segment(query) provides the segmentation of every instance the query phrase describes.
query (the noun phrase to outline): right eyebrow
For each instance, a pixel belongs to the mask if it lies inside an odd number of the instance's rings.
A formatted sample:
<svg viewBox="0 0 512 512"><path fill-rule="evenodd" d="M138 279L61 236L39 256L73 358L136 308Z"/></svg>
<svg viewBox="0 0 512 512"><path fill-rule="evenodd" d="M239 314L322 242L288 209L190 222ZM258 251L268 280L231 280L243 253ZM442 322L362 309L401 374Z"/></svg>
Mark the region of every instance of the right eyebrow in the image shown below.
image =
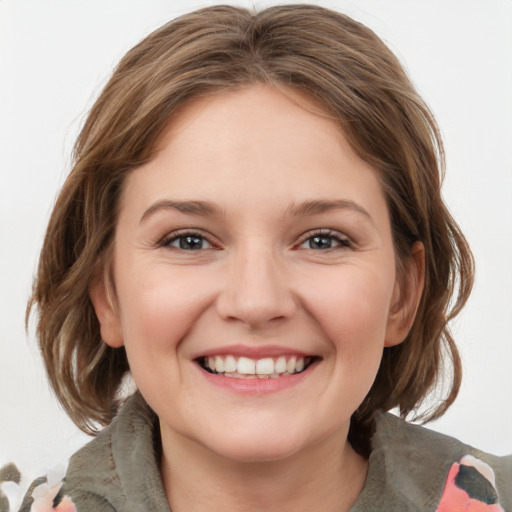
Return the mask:
<svg viewBox="0 0 512 512"><path fill-rule="evenodd" d="M289 213L294 216L311 215L315 215L334 210L346 210L358 213L364 216L373 224L375 224L371 216L363 206L352 200L340 199L334 200L316 200L306 201L299 204L292 204L288 209Z"/></svg>
<svg viewBox="0 0 512 512"><path fill-rule="evenodd" d="M140 220L140 224L145 221L156 212L164 210L175 210L184 213L202 216L214 215L218 215L221 213L219 207L212 202L204 201L177 201L166 199L158 201L150 206L143 214Z"/></svg>

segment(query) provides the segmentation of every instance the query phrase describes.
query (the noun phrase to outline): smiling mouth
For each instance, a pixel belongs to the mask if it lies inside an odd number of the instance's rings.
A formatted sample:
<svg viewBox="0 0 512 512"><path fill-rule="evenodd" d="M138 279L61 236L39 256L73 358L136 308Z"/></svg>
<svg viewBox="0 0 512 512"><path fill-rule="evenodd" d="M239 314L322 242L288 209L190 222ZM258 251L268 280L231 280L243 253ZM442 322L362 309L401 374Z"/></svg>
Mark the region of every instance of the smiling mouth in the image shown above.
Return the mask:
<svg viewBox="0 0 512 512"><path fill-rule="evenodd" d="M316 361L321 358L314 356L282 356L274 358L270 357L258 359L254 359L246 357L236 357L232 355L227 356L201 357L197 359L198 364L209 373L220 376L241 379L274 379L299 374L305 371Z"/></svg>

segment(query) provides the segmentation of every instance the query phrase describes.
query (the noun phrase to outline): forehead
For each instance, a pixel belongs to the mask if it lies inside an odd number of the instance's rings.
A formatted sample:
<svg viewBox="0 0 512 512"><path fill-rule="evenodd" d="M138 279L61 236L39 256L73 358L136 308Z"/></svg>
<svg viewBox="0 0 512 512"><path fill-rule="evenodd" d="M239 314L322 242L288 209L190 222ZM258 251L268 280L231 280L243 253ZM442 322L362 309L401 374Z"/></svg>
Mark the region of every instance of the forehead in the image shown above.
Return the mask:
<svg viewBox="0 0 512 512"><path fill-rule="evenodd" d="M342 145L346 151L351 151L341 127L341 122L336 122L331 114L314 99L297 90L282 86L278 89L269 85L257 83L232 90L223 91L186 102L173 116L163 133L157 146L157 151L161 151L171 145L175 147L181 144L193 144L203 152L212 149L234 149L218 144L223 142L227 144L237 143L248 150L251 145L256 149L258 144L274 145L286 149L283 143L285 138L288 144L299 143L306 135L309 139L314 132L318 134L311 142L317 144L323 139L336 139L337 145ZM236 124L236 134L231 128ZM281 137L275 138L276 133Z"/></svg>
<svg viewBox="0 0 512 512"><path fill-rule="evenodd" d="M332 120L314 101L294 91L282 92L268 86L259 85L195 100L184 106L168 125L159 143L153 160L133 172L128 179L125 196L130 195L130 205L137 199L151 201L168 196L174 199L218 201L226 205L240 203L247 206L271 199L280 200L283 205L318 198L330 200L345 199L344 194L356 201L372 203L368 196L378 196L381 203L383 196L376 171L354 153L343 134L339 123Z"/></svg>

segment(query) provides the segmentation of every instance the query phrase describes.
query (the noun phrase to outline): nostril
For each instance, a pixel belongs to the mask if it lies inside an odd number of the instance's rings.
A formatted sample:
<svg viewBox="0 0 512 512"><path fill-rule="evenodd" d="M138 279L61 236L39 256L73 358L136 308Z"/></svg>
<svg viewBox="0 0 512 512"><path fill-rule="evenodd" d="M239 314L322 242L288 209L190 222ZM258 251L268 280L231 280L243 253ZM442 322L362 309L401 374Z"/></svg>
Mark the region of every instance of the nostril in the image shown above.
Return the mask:
<svg viewBox="0 0 512 512"><path fill-rule="evenodd" d="M220 315L225 321L234 322L241 322L254 329L264 328L266 326L272 326L286 321L293 316L293 308L285 308L283 303L276 305L271 301L259 303L234 303L230 305L221 304L218 310Z"/></svg>

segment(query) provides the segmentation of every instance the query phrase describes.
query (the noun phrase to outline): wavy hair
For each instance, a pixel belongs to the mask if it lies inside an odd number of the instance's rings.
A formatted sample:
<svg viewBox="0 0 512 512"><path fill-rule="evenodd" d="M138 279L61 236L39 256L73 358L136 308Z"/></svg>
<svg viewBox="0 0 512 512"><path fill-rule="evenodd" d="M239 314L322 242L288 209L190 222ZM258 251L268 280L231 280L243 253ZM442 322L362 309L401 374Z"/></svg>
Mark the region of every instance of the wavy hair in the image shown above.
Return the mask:
<svg viewBox="0 0 512 512"><path fill-rule="evenodd" d="M345 15L314 5L275 6L259 12L228 6L208 7L177 18L150 34L124 56L91 109L74 148L73 167L57 199L47 230L27 314L35 307L38 312L37 335L51 385L68 414L83 431L96 433L99 425L108 425L118 409L120 385L129 368L124 348L112 349L102 341L98 322L88 293L92 280L103 274L108 280L119 202L125 178L132 170L152 159L157 141L177 110L190 100L263 82L284 91L294 89L317 101L327 115L339 124L355 152L377 170L388 202L396 253L398 279L406 280L405 270L414 242L421 241L425 248L425 285L415 320L404 343L385 349L375 383L352 418L349 439L358 452L367 456L377 413L398 407L403 418L413 412L425 421L442 415L455 399L461 383L461 366L458 352L447 324L460 310L469 296L473 279L473 259L466 240L444 204L440 191L445 164L441 136L430 110L416 92L397 58L371 30ZM442 379L444 368L450 368L446 397L421 414L416 412L428 394Z"/></svg>

